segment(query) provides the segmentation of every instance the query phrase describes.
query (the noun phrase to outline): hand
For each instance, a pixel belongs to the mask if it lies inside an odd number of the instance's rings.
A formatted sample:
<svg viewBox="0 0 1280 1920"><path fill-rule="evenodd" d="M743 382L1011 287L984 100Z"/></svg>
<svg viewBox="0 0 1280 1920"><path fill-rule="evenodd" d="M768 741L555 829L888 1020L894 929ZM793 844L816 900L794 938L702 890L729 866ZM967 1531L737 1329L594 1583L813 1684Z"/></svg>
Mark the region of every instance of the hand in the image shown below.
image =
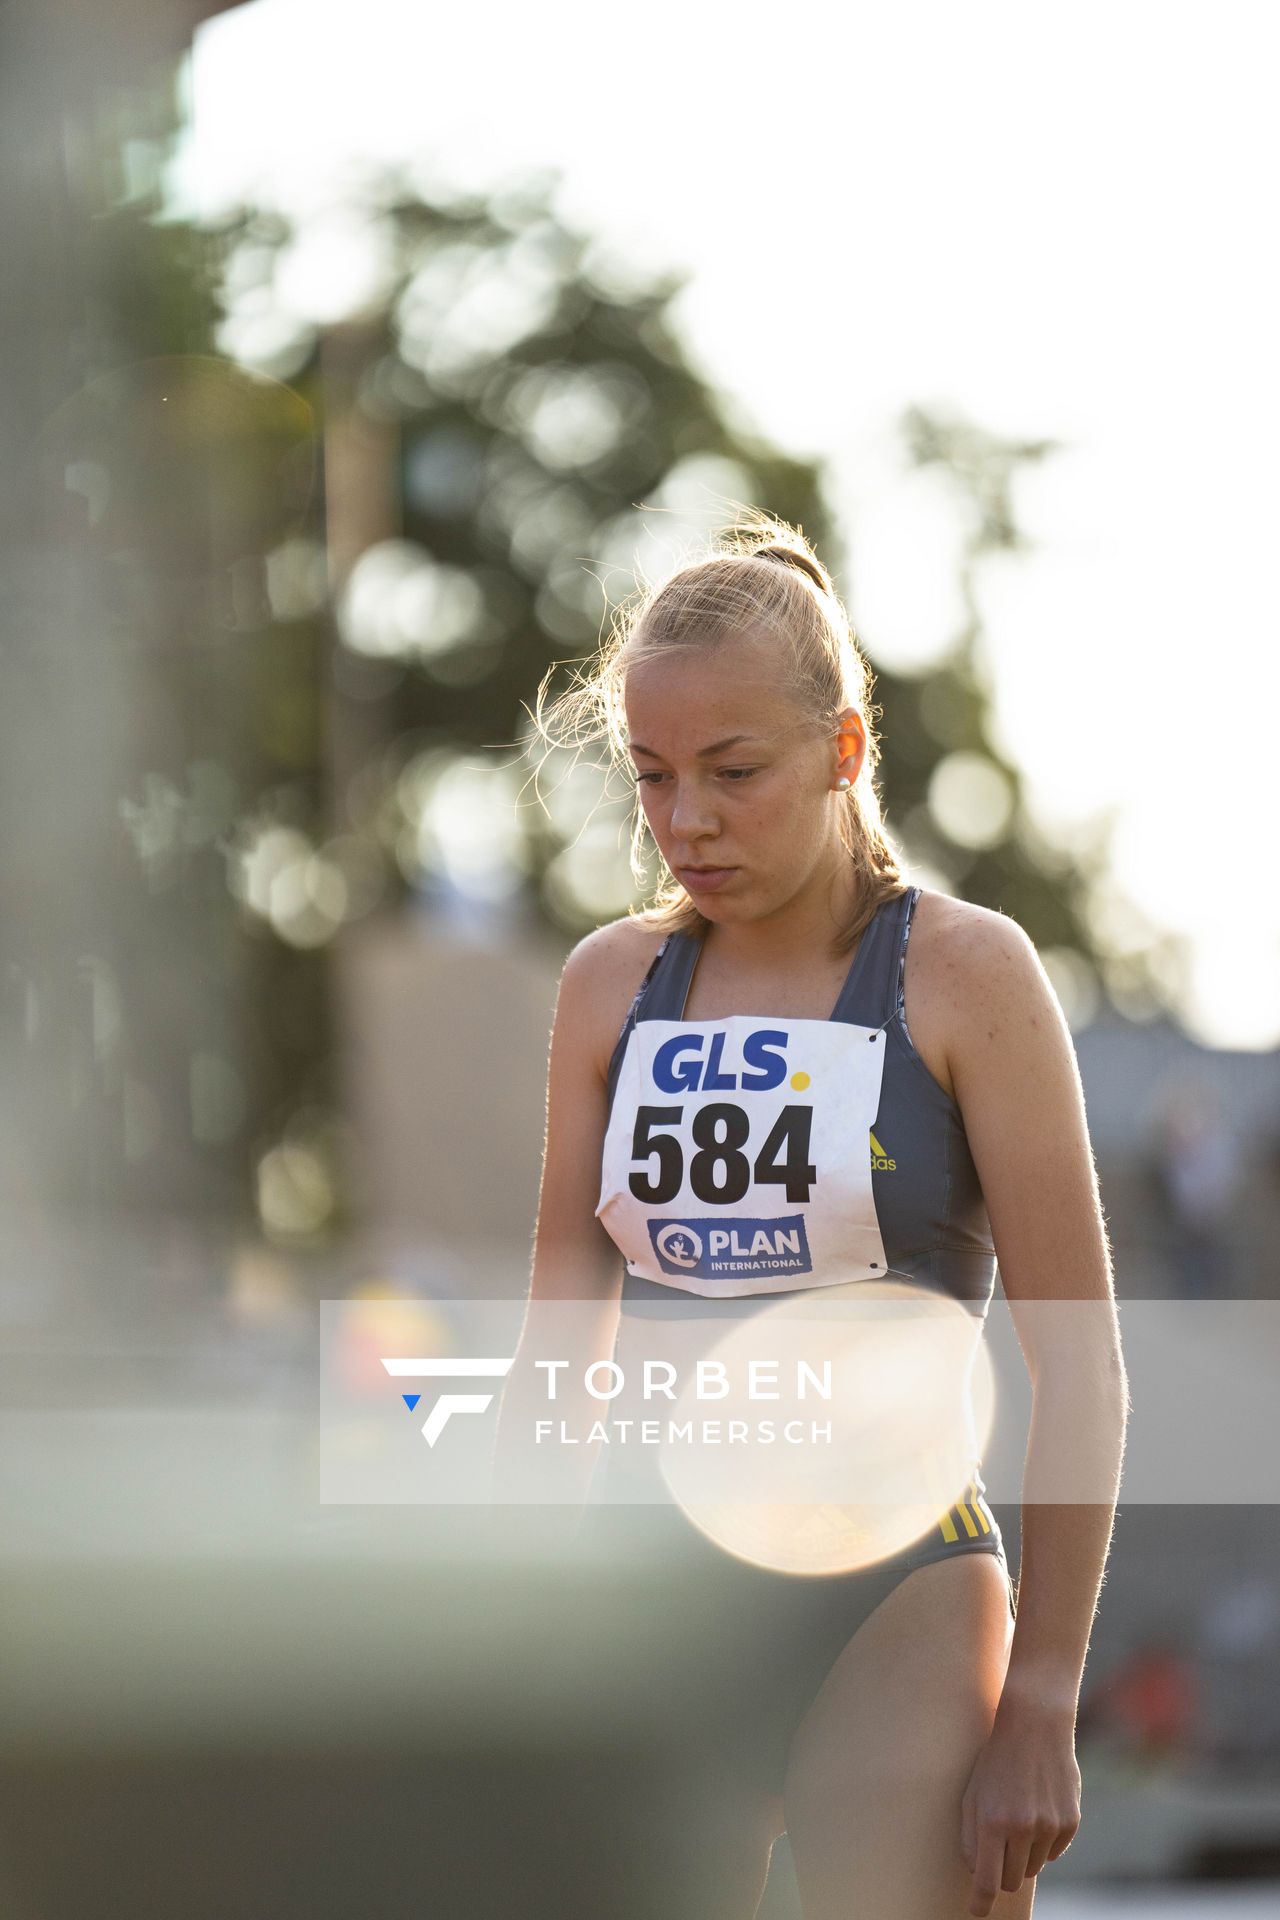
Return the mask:
<svg viewBox="0 0 1280 1920"><path fill-rule="evenodd" d="M1073 1726L1061 1722L1035 1720L996 1726L976 1762L962 1802L961 1853L974 1882L969 1912L975 1916L988 1916L1000 1891L1011 1893L1065 1851L1080 1828L1081 1777L1075 1756Z"/></svg>

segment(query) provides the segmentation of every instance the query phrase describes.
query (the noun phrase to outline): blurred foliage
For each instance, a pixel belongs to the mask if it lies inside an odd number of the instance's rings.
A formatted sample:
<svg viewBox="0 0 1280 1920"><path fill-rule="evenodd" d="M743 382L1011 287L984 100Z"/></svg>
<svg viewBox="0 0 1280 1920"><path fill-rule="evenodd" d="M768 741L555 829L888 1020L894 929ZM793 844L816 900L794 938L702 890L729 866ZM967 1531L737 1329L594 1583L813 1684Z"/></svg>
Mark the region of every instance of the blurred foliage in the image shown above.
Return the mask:
<svg viewBox="0 0 1280 1920"><path fill-rule="evenodd" d="M365 172L356 199L319 239L273 211L245 207L204 231L171 216L153 191L95 210L78 231L78 269L97 321L84 373L43 421L36 448L49 528L79 551L128 701L115 812L92 828L115 877L112 939L81 938L120 1001L115 1064L101 1079L124 1154L112 1171L126 1198L229 1209L254 1203L281 1240L323 1236L342 1225L342 1127L331 1065L328 946L344 925L414 894L443 912L459 902L558 938L621 912L632 897L623 803L592 777L566 784L547 814L528 795L527 706L552 662L554 691L595 647L612 603L683 540L695 543L732 500L756 502L806 530L852 596L820 469L772 447L690 363L673 309L684 278L649 275L557 219L544 176L488 197L421 194L401 174ZM1092 969L1085 895L1103 856L1051 847L1027 817L1019 775L993 744L973 575L987 553L1023 544L1009 500L1014 476L1054 447L1001 441L968 423L916 409L901 424L911 461L944 469L968 528L961 585L967 618L944 660L913 676L875 664L889 828L938 883L1017 918L1038 945Z"/></svg>
<svg viewBox="0 0 1280 1920"><path fill-rule="evenodd" d="M376 298L357 317L294 336L295 380L319 408L353 408L394 450L398 478L381 539L355 561L348 615L338 625L351 654L338 699L363 744L352 752L344 801L357 828L409 848L400 879L431 889L431 874L413 870L431 836L414 835L386 801L403 766L521 740L525 708L546 669L590 655L616 595L634 587L633 556L650 538L696 536L717 518L712 495L751 500L801 525L844 574L820 470L764 443L689 363L670 311L685 282L679 273L619 289L617 265L596 241L565 229L541 180L486 203L469 197L427 206L388 175L366 181L360 221L380 235L373 252L386 264ZM968 619L944 661L913 677L876 665L886 753L881 777L890 823L910 853L966 898L1013 914L1041 947L1088 954L1091 942L1081 904L1091 863L1047 843L1025 813L1020 775L992 742L972 574L986 552L1023 545L1010 505L1010 480L1021 464L1046 459L1052 443L1006 444L967 425L915 411L902 424L912 461L945 467L969 531L962 588ZM622 910L632 888L617 876L592 899L580 888L538 886L582 828L571 813L552 827L530 818L521 856L534 884L524 897L573 930ZM275 216L247 210L228 233L228 280L258 311L274 276L306 243ZM995 814L989 830L957 839L937 803L936 775L943 760L964 812L968 784ZM342 335L338 380L326 382L326 335ZM255 341L232 307L231 340Z"/></svg>
<svg viewBox="0 0 1280 1920"><path fill-rule="evenodd" d="M891 821L913 854L935 866L955 894L1016 918L1039 948L1091 951L1085 905L1090 867L1044 839L1027 815L1022 775L993 739L989 690L981 668L983 632L973 580L985 554L1027 546L1014 518L1010 484L1021 466L1042 461L1054 452L1053 442L1005 443L964 420L916 407L905 414L900 427L913 467L940 467L951 482L966 532L959 585L966 618L947 655L922 675L906 676L878 667L876 698L883 708L886 733L884 783ZM994 804L989 832L959 840L930 796L943 760L962 755L961 767L994 768L1010 800L1006 810Z"/></svg>
<svg viewBox="0 0 1280 1920"><path fill-rule="evenodd" d="M554 871L600 792L587 780L578 818L561 805L550 822L532 797L526 706L554 661L553 693L597 643L615 586L632 590L634 554L650 524L664 537L692 536L720 517L719 496L761 499L823 538L830 532L816 469L781 453L732 420L713 388L690 365L668 310L684 282L675 275L639 285L595 243L555 219L540 181L485 203L463 198L434 206L401 192L391 176L367 184L360 222L387 267L375 303L273 349L263 301L305 254L306 237L253 209L225 231L228 319L221 338L260 365L290 365L289 379L325 413L329 555L338 583L333 697L335 822L385 851L395 893L416 887L429 900L473 884L496 906L504 879L481 849L449 846L464 831L443 787L453 770L507 771L500 804L519 804L519 830L506 864L507 906L518 918L580 929L624 907L632 895L614 807L590 831L613 835L594 893L556 883Z"/></svg>
<svg viewBox="0 0 1280 1920"><path fill-rule="evenodd" d="M268 919L242 907L240 838L260 815L312 834L324 811L323 732L316 692L327 672L328 627L275 621L262 583L265 555L313 514L320 457L313 413L298 392L237 367L214 348L216 255L206 235L156 221L148 204L98 207L75 231L81 330L54 337L65 350L64 396L40 417L31 448L32 551L58 552L58 567L36 572L43 643L10 655L7 744L27 764L27 790L45 797L28 822L15 979L32 1011L25 1050L33 1111L68 1100L65 1076L50 1057L39 1067L44 1032L58 1030L79 1082L67 1121L55 1110L34 1153L54 1203L234 1219L257 1211L266 1156L285 1150L308 1197L286 1193L276 1160L279 1237L307 1241L341 1223L338 1178L321 1185L315 1163L335 1164L328 967L315 946L279 938Z"/></svg>

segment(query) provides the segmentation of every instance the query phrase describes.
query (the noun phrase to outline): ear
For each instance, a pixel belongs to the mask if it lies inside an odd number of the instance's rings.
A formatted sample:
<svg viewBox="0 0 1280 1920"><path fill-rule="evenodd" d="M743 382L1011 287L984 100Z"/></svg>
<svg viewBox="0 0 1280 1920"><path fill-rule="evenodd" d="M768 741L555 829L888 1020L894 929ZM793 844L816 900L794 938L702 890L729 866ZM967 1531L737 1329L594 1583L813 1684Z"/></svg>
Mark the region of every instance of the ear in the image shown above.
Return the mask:
<svg viewBox="0 0 1280 1920"><path fill-rule="evenodd" d="M867 744L866 725L855 708L845 708L839 716L836 739L839 762L835 770L836 777L843 776L849 779L851 786L855 784L866 758Z"/></svg>

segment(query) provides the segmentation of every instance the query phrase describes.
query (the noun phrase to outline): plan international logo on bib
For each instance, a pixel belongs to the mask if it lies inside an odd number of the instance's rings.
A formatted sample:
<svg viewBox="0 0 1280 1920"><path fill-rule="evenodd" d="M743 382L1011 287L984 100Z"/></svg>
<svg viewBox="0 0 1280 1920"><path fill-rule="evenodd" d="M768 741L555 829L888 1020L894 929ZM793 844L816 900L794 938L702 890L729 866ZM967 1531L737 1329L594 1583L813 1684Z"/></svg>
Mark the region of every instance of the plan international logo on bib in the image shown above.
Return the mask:
<svg viewBox="0 0 1280 1920"><path fill-rule="evenodd" d="M693 1275L709 1279L739 1275L811 1273L812 1263L803 1214L775 1218L697 1219L663 1219L647 1222L654 1253L663 1271L673 1275Z"/></svg>

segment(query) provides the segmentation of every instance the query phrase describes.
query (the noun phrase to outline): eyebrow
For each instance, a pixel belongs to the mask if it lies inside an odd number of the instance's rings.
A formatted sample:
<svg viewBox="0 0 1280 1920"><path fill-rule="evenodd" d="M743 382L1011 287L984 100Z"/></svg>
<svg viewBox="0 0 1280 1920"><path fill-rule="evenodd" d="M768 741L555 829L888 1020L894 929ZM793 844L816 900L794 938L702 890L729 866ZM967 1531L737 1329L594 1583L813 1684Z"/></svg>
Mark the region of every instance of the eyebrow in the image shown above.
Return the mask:
<svg viewBox="0 0 1280 1920"><path fill-rule="evenodd" d="M739 733L699 749L696 757L704 759L712 756L742 742L756 740L763 744L761 737ZM633 753L656 759L662 757L653 750L638 743L632 742L631 749Z"/></svg>

